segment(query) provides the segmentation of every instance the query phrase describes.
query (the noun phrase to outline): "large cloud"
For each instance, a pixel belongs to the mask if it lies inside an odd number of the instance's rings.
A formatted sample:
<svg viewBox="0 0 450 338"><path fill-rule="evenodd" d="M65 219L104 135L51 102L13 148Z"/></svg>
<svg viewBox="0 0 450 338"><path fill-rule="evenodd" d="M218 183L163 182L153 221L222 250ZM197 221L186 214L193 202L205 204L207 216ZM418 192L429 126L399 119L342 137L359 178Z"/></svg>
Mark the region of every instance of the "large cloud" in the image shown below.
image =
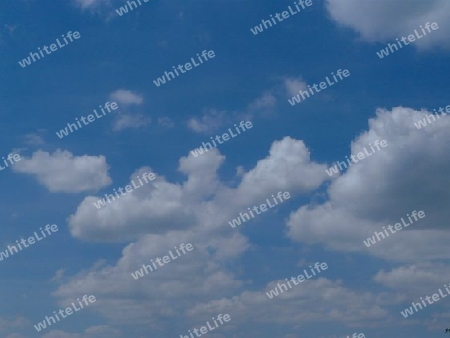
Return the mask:
<svg viewBox="0 0 450 338"><path fill-rule="evenodd" d="M407 0L400 1L384 0L327 0L326 6L330 15L337 23L351 28L358 32L363 38L369 41L384 41L393 40L413 33L415 29L419 29L427 22L438 22L439 29L417 41L412 45L424 48L443 45L450 47L449 39L450 35L450 2L446 0L429 0L425 1Z"/></svg>
<svg viewBox="0 0 450 338"><path fill-rule="evenodd" d="M413 124L426 116L426 112L399 107L390 111L378 110L376 118L369 120L369 130L355 139L351 146L351 153L355 154L376 140L387 140L388 146L353 165L342 175L334 180L328 190L329 200L322 205L304 206L292 214L288 223L290 237L304 243L321 243L327 247L343 251L356 251L365 252L389 260L397 260L401 261L449 258L448 245L449 234L447 225L450 214L450 210L444 206L450 203L448 164L448 154L450 150L450 117L445 116L419 130ZM414 210L422 210L427 214L425 218L367 248L362 241L373 235L375 231L382 231L383 226L393 225Z"/></svg>
<svg viewBox="0 0 450 338"><path fill-rule="evenodd" d="M92 309L117 324L140 324L158 330L163 328L165 318L183 321L184 314L198 303L206 304L214 300L233 297L247 281L238 280L229 267L251 247L248 241L237 229L233 229L226 223L246 207L259 204L275 192L288 190L293 196L316 189L326 179L325 166L312 162L304 142L287 137L274 142L267 157L259 161L251 171L242 173L241 182L234 188L220 181L216 172L225 159L216 148L196 158L191 155L180 159L179 171L188 178L180 184L171 183L159 175L156 180L98 210L91 203L97 199L91 196L86 198L70 218L69 223L72 234L87 241L133 241L123 249L121 258L113 266L100 262L88 270L71 277L59 278L60 285L55 293L63 306L81 294L92 294L102 300L92 305ZM194 250L136 281L130 274L157 257L165 255L175 246L191 242ZM132 177L146 171L151 168L141 168Z"/></svg>

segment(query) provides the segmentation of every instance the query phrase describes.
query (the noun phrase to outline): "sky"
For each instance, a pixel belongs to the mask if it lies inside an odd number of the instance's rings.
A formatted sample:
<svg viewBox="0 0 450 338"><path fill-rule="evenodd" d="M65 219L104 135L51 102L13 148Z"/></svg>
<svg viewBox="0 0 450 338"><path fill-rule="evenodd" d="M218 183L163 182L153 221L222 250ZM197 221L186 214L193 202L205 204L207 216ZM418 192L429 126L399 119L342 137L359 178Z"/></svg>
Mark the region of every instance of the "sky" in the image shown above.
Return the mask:
<svg viewBox="0 0 450 338"><path fill-rule="evenodd" d="M450 257L448 251L450 116L448 61L450 46L450 3L446 0L310 0L309 5L287 0L268 1L242 0L140 0L132 10L124 0L7 0L0 2L0 117L1 226L0 231L0 336L8 338L83 338L168 337L249 338L440 337L450 325L450 299L441 298L414 312L411 304L443 291L450 280ZM94 295L96 301L50 325L44 319L88 295ZM283 290L279 285L292 277L309 274L316 263L326 263L327 268L317 269L312 277ZM177 256L146 274L141 269L170 253ZM221 315L231 318L204 334L200 329ZM239 216L262 203L258 213L245 222ZM218 135L220 139L206 151L205 145ZM21 239L29 246L11 250ZM182 68L168 80L164 73ZM386 229L387 236L372 237ZM181 251L189 242L194 249ZM57 232L44 228L56 224ZM420 211L426 216L413 218Z"/></svg>

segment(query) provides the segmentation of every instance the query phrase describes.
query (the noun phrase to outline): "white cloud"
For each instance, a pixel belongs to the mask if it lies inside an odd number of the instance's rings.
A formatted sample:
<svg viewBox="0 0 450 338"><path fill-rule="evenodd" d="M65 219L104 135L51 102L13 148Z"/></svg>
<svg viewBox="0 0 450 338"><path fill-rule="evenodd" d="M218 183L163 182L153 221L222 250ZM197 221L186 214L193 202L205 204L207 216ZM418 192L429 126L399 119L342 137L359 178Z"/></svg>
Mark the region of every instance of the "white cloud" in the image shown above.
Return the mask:
<svg viewBox="0 0 450 338"><path fill-rule="evenodd" d="M344 26L352 28L360 34L363 39L370 41L382 41L384 42L412 34L416 28L420 32L420 24L422 26L428 22L438 22L439 29L430 33L413 43L413 45L422 48L427 48L444 45L450 47L449 41L450 33L450 2L446 0L429 0L425 1L407 0L402 1L380 0L375 1L371 0L327 0L326 6L331 17L338 23Z"/></svg>
<svg viewBox="0 0 450 338"><path fill-rule="evenodd" d="M448 154L450 150L450 117L446 116L419 130L414 126L414 122L425 117L425 112L399 107L389 111L378 109L377 116L369 121L369 130L359 136L352 142L350 153L355 154L376 140L387 140L388 146L353 165L343 174L334 180L328 188L329 200L321 205L304 206L291 214L288 224L290 237L300 242L312 244L320 243L329 248L340 251L357 251L394 261L425 261L431 259L448 259L450 255L446 249L450 238L447 225L450 213L444 206L450 203L450 193L446 187L450 184L450 177L448 173ZM382 227L394 224L414 210L422 210L427 214L425 218L367 248L362 241L373 235L375 231L382 231Z"/></svg>
<svg viewBox="0 0 450 338"><path fill-rule="evenodd" d="M173 184L160 177L124 196L103 208L97 210L93 204L99 197L89 196L82 201L75 214L70 216L69 223L72 233L77 237L96 240L132 239L143 233L158 233L185 228L190 224L211 224L211 226L221 226L235 213L241 211L242 207L254 204L264 200L280 190L289 191L293 194L312 190L318 187L327 177L324 166L310 161L309 153L303 142L287 137L282 140L274 142L267 157L256 164L255 168L244 174L238 187L234 189L226 187L218 180L217 171L225 159L215 148L197 158L191 154L180 159L179 171L187 176L187 180L181 184ZM145 171L150 172L151 168L142 168L131 176L130 180Z"/></svg>
<svg viewBox="0 0 450 338"><path fill-rule="evenodd" d="M11 167L14 172L21 173L32 174L37 176L37 180L51 192L57 192L74 193L92 190L97 190L111 183L111 179L108 174L109 167L104 156L91 156L87 155L79 156L75 156L67 151L58 150L51 154L47 152L39 151L34 152L31 158L21 157L21 160L17 162Z"/></svg>
<svg viewBox="0 0 450 338"><path fill-rule="evenodd" d="M123 249L121 258L113 266L100 263L71 277L65 277L66 281L60 285L54 294L63 306L81 293L95 294L103 302L98 302L91 308L118 324L140 324L154 328L162 328L168 315L175 321L183 320L184 313L196 305L235 295L246 282L238 280L228 266L250 248L250 244L238 229L231 229L227 222L245 208L257 204L279 190L287 190L294 196L317 188L325 178L325 166L310 161L309 153L303 142L287 137L273 144L267 157L261 160L249 172L244 172L238 187L230 188L220 181L217 172L225 159L216 148L197 158L190 155L180 159L179 171L188 178L180 183L171 183L160 177L99 210L91 204L97 197L89 196L79 205L75 214L70 217L69 224L72 235L86 241L134 241ZM131 273L154 258L164 256L175 246L189 242L193 244L194 250L165 266L138 280L132 278ZM152 169L142 167L135 175Z"/></svg>
<svg viewBox="0 0 450 338"><path fill-rule="evenodd" d="M134 93L130 90L119 89L110 94L111 99L121 104L130 105L140 105L143 103L143 99L142 95L141 95Z"/></svg>

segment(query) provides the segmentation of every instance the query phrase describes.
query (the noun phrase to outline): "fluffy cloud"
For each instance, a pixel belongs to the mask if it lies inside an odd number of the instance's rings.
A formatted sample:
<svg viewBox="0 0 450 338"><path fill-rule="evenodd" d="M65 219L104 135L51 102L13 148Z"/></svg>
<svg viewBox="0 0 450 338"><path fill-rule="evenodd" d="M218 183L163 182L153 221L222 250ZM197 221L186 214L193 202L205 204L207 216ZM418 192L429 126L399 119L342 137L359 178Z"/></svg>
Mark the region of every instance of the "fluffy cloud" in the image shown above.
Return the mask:
<svg viewBox="0 0 450 338"><path fill-rule="evenodd" d="M450 31L450 3L446 0L434 0L422 1L408 0L402 1L380 0L376 1L368 0L327 0L326 6L330 15L337 23L355 30L365 39L369 41L382 41L393 40L398 37L405 36L413 33L415 29L420 29L419 27L427 22L437 22L439 25L439 29L414 43L415 46L425 48L442 45L450 47L449 41Z"/></svg>
<svg viewBox="0 0 450 338"><path fill-rule="evenodd" d="M75 156L67 151L58 150L51 154L40 150L33 153L32 158L21 157L21 160L16 163L11 167L14 172L30 174L36 175L38 181L51 192L77 193L82 191L97 190L102 187L109 185L111 183L111 179L108 174L109 167L104 156L91 156L87 155L79 156Z"/></svg>
<svg viewBox="0 0 450 338"><path fill-rule="evenodd" d="M450 150L450 118L445 116L419 130L415 127L414 122L424 118L427 112L398 107L391 111L377 110L377 116L369 121L369 130L356 138L351 145L351 153L355 154L376 140L387 140L388 146L353 165L343 174L334 180L328 188L328 201L321 205L303 206L291 215L288 224L290 237L304 243L321 243L327 247L341 251L354 251L365 252L389 260L400 261L436 259L450 257L446 250L449 237L446 224L450 214L448 208L442 207L450 202L450 193L446 187L450 184L447 155ZM362 241L373 235L375 231L382 231L383 226L392 225L414 210L424 210L427 217L367 248Z"/></svg>
<svg viewBox="0 0 450 338"><path fill-rule="evenodd" d="M293 196L316 189L326 179L325 166L311 162L308 151L303 142L287 137L274 142L267 157L261 160L248 172L243 171L240 183L233 189L219 180L217 172L225 159L216 148L197 158L190 155L180 159L179 171L188 178L180 184L171 183L159 175L155 180L98 210L91 204L97 197L89 196L79 206L75 214L70 217L69 226L73 235L87 241L129 241L116 264L110 266L101 261L90 269L73 276L61 276L59 280L60 285L54 294L63 307L79 294L92 294L103 301L92 304L91 308L117 324L141 324L168 334L164 329L164 321L168 316L181 325L186 319L185 312L197 304L207 304L218 299L234 297L246 282L238 280L228 266L247 251L250 247L248 240L236 229L231 229L227 222L246 207L257 204L279 190L288 190ZM192 243L195 250L135 281L130 275L152 259L167 255L168 251L182 243ZM142 168L130 177L136 177L151 168Z"/></svg>

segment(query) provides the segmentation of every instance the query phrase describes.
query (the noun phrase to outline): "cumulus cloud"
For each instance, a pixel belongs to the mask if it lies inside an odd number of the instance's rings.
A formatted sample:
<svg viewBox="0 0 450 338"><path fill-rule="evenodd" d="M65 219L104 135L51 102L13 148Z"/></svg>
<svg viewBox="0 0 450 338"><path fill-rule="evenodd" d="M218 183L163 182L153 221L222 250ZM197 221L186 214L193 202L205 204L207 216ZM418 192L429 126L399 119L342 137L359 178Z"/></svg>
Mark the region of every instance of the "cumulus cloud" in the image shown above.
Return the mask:
<svg viewBox="0 0 450 338"><path fill-rule="evenodd" d="M446 188L450 184L447 155L450 149L450 117L444 115L440 120L418 130L413 123L426 117L427 112L398 107L390 111L379 109L375 118L369 120L369 130L356 138L351 145L351 154L355 154L376 141L384 139L388 142L388 146L349 167L347 171L333 181L328 189L328 201L321 205L303 206L291 214L288 224L290 237L302 243L320 243L335 250L364 252L387 260L400 261L437 259L450 257L445 249L449 238L447 223L450 211L442 206L450 203L450 194ZM367 248L362 241L373 235L375 231L382 231L383 226L393 225L414 210L422 210L427 214L425 218Z"/></svg>
<svg viewBox="0 0 450 338"><path fill-rule="evenodd" d="M368 0L327 0L326 6L331 18L339 24L353 29L360 34L363 39L370 41L387 41L414 33L415 28L420 32L420 24L422 26L428 22L437 22L440 28L417 41L412 45L422 48L429 48L442 45L450 47L449 41L450 31L450 3L446 0L436 0L422 1L408 0L402 1L380 0L376 1Z"/></svg>
<svg viewBox="0 0 450 338"><path fill-rule="evenodd" d="M185 228L190 224L198 223L219 226L223 224L226 218L240 211L243 207L263 201L272 194L282 190L288 190L293 194L309 191L316 188L326 179L325 166L311 162L309 152L303 142L287 137L282 140L274 142L267 157L259 161L253 169L243 175L241 182L236 189L229 188L218 180L217 171L225 159L215 148L197 158L191 154L180 159L179 171L187 176L187 180L181 184L169 183L161 176L99 210L93 204L99 197L87 196L79 206L75 214L70 216L69 225L73 235L84 239L103 240L131 239L143 233L156 233ZM149 167L140 169L130 177L130 181L143 173L151 171Z"/></svg>
<svg viewBox="0 0 450 338"><path fill-rule="evenodd" d="M104 156L91 156L87 155L79 156L75 156L71 153L67 151L62 151L58 149L52 154L40 150L33 153L31 158L23 157L11 167L14 172L36 175L38 182L44 186L51 192L77 193L82 191L97 190L112 183L108 173L109 167Z"/></svg>
<svg viewBox="0 0 450 338"><path fill-rule="evenodd" d="M242 174L240 183L235 187L230 187L219 179L217 172L226 159L216 148L197 158L190 155L180 159L179 171L187 177L182 183L170 183L162 176L98 210L91 204L98 197L88 196L79 206L76 212L69 218L69 227L73 235L86 241L106 241L127 242L121 257L113 266L100 262L90 269L64 279L54 294L63 307L81 292L92 294L103 300L92 305L92 309L116 323L145 325L157 330L164 326L164 319L168 316L182 323L186 320L185 312L197 304L208 303L218 299L229 298L240 291L246 282L239 280L229 268L230 263L242 256L250 247L248 240L238 229L231 229L227 222L243 209L260 202L279 190L288 190L293 196L316 189L326 179L325 166L312 162L305 144L301 141L287 137L273 143L267 157L257 162L254 168ZM168 251L182 243L193 243L194 250L138 280L132 279L131 274L153 259L167 255ZM139 169L130 178L152 169L147 167Z"/></svg>

